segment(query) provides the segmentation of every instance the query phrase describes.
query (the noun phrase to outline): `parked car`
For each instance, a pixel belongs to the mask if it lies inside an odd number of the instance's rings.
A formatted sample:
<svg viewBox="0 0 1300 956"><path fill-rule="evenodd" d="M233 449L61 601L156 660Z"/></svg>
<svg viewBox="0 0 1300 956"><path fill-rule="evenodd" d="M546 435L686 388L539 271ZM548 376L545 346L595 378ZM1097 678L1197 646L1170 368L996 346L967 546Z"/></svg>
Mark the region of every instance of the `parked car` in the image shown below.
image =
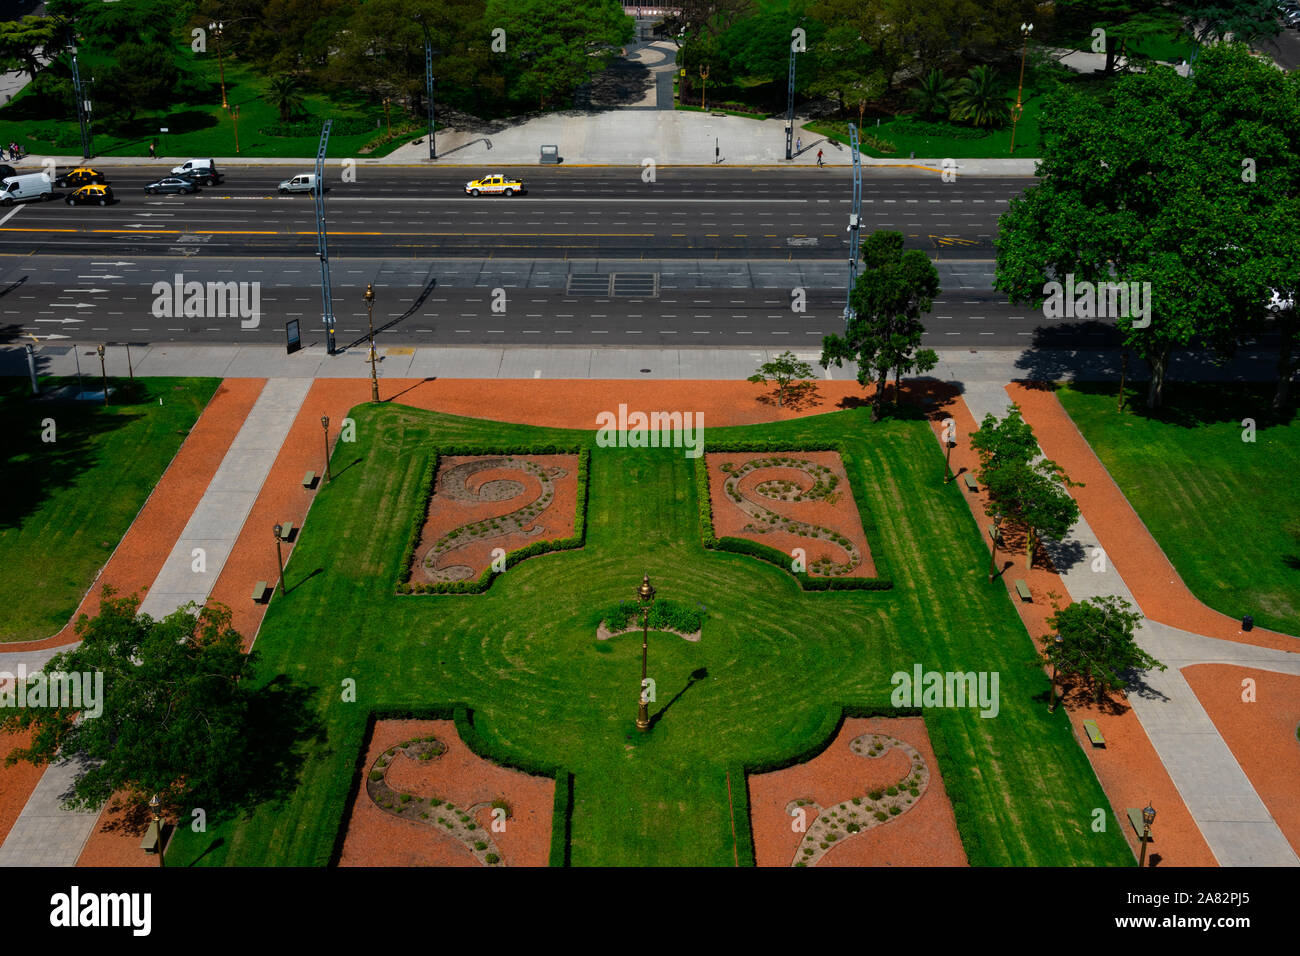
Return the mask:
<svg viewBox="0 0 1300 956"><path fill-rule="evenodd" d="M54 184L60 188L75 188L91 184L105 183L108 179L100 172L90 167L78 167L66 172L55 179Z"/></svg>
<svg viewBox="0 0 1300 956"><path fill-rule="evenodd" d="M145 186L144 190L147 194L172 193L185 195L196 192L198 188L196 184L188 179L177 176L170 176Z"/></svg>
<svg viewBox="0 0 1300 956"><path fill-rule="evenodd" d="M298 192L315 192L317 185L315 173L304 173L296 175L290 179L283 181L279 184L279 192L283 194Z"/></svg>
<svg viewBox="0 0 1300 956"><path fill-rule="evenodd" d="M113 202L114 198L111 186L104 184L90 184L79 188L65 199L66 205L94 204L105 206Z"/></svg>
<svg viewBox="0 0 1300 956"><path fill-rule="evenodd" d="M214 185L222 181L224 177L217 169L212 159L191 159L171 170L171 176L192 176L196 182L201 182L205 185Z"/></svg>
<svg viewBox="0 0 1300 956"><path fill-rule="evenodd" d="M480 179L467 182L465 189L466 193L476 197L482 194L487 195L503 195L507 197L527 193L522 180L500 174L493 174Z"/></svg>
<svg viewBox="0 0 1300 956"><path fill-rule="evenodd" d="M34 199L47 200L53 198L53 186L48 176L43 173L10 176L0 182L0 203L7 206L19 201Z"/></svg>

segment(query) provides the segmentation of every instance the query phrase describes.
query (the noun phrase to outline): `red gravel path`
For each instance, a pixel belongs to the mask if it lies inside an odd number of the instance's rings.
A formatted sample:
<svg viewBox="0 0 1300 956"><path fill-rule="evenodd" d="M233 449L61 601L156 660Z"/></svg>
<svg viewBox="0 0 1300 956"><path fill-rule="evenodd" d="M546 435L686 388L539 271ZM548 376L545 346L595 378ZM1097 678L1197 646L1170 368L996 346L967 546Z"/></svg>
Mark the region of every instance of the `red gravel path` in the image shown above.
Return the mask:
<svg viewBox="0 0 1300 956"><path fill-rule="evenodd" d="M1014 382L1006 391L1021 408L1026 421L1032 425L1045 455L1061 464L1072 479L1085 482L1087 487L1070 489L1107 556L1134 595L1143 613L1153 620L1194 633L1252 645L1290 651L1296 650L1296 638L1259 628L1243 633L1239 621L1208 608L1192 594L1059 402L1053 390Z"/></svg>
<svg viewBox="0 0 1300 956"><path fill-rule="evenodd" d="M0 734L0 844L5 840L44 771L44 766L35 766L25 761L21 761L9 767L4 767L4 761L15 748L30 745L30 731L17 734Z"/></svg>
<svg viewBox="0 0 1300 956"><path fill-rule="evenodd" d="M510 804L514 814L507 820L505 831L489 833L507 866L547 866L549 853L555 781L500 767L473 754L459 738L453 721L396 720L377 722L365 760L365 773L384 750L405 740L432 734L448 746L447 752L427 762L398 759L389 768L387 780L394 789L448 800L462 808L504 797ZM459 842L430 825L399 819L375 806L362 785L351 809L340 866L476 866L476 860ZM480 826L491 831L491 808L483 808L475 815Z"/></svg>
<svg viewBox="0 0 1300 956"><path fill-rule="evenodd" d="M851 752L848 744L860 734L875 733L893 736L914 746L928 764L931 774L929 786L916 804L892 821L846 838L822 859L820 866L966 866L967 861L923 718L847 718L833 743L813 760L780 771L748 777L756 862L758 866L790 866L804 834L793 831L786 807L791 800L808 797L823 808L894 784L907 777L911 765L903 752L897 749L878 759L865 759ZM809 807L807 822L811 825L817 814Z"/></svg>
<svg viewBox="0 0 1300 956"><path fill-rule="evenodd" d="M1300 724L1300 676L1223 664L1200 664L1183 668L1182 672L1267 808L1295 851L1300 854L1300 742L1296 729ZM1242 700L1244 678L1254 678L1256 700L1252 704Z"/></svg>
<svg viewBox="0 0 1300 956"><path fill-rule="evenodd" d="M1078 742L1089 758L1115 815L1111 823L1118 821L1135 853L1139 845L1126 820L1127 808L1146 806L1148 800L1160 808L1159 843L1151 845L1148 862L1169 866L1213 866L1217 863L1138 719L1121 693L1113 696L1115 706L1098 711L1088 696L1063 683L1062 693ZM998 567L1005 569L1000 582L1039 648L1051 630L1046 619L1055 613L1054 604L1065 608L1070 602L1068 591L1040 547L1033 569L1025 569L1023 535L1003 534L1005 546L998 549ZM950 455L954 480L970 506L981 531L992 522L983 510L988 498L982 485L978 493L969 492L960 478L961 472L979 472L978 454L970 447L969 436L978 426L963 400L952 389L938 388L932 393L938 400L929 415L937 441L941 436L943 419L954 418L958 440ZM1108 743L1104 748L1093 747L1082 729L1083 719L1095 719ZM1025 579L1034 600L1023 603L1013 588L1015 578ZM1045 453L1065 466L1068 475L1079 478L1063 455L1054 455L1044 444ZM1093 528L1091 513L1081 502L1086 517ZM1035 422L1035 432L1042 443L1043 431ZM987 548L988 535L981 533Z"/></svg>

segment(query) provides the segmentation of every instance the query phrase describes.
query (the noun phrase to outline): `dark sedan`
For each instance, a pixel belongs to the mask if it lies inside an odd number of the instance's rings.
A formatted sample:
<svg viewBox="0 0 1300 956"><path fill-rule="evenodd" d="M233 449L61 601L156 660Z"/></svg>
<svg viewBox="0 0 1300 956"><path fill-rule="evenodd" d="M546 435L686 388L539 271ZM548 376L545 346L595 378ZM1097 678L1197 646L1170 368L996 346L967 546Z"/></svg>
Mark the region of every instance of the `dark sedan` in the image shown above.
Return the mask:
<svg viewBox="0 0 1300 956"><path fill-rule="evenodd" d="M186 179L178 177L166 177L158 181L145 186L144 189L147 194L167 193L186 194L194 193L197 189L196 184Z"/></svg>

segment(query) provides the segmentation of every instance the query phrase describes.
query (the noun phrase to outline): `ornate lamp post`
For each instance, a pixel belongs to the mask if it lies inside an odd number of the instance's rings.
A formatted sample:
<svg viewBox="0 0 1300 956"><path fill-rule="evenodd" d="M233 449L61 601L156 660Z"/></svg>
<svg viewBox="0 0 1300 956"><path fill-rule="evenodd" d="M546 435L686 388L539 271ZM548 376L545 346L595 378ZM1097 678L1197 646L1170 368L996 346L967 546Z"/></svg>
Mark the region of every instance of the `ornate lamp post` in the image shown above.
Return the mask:
<svg viewBox="0 0 1300 956"><path fill-rule="evenodd" d="M1027 40L1033 29L1033 23L1021 23L1022 39L1022 59L1016 103L1012 109L1013 129L1009 153L1014 153L1016 126L1023 112L1022 98L1023 84L1023 77L1027 52Z"/></svg>
<svg viewBox="0 0 1300 956"><path fill-rule="evenodd" d="M276 524L273 528L276 542L277 560L279 571L278 587L281 595L285 595L284 584L284 573L281 544L283 529L280 524Z"/></svg>
<svg viewBox="0 0 1300 956"><path fill-rule="evenodd" d="M369 325L369 341L372 384L372 402L380 402L377 382L376 361L373 322L373 308L374 296L372 284L368 283L364 298L367 304Z"/></svg>
<svg viewBox="0 0 1300 956"><path fill-rule="evenodd" d="M1056 651L1052 663L1051 694L1051 700L1049 708L1049 713L1054 712L1059 701L1057 693L1057 663L1063 643L1063 637L1058 633L1055 637L1055 645Z"/></svg>
<svg viewBox="0 0 1300 956"><path fill-rule="evenodd" d="M97 346L97 352L101 365L101 373L103 381L103 387L104 403L106 406L109 402L109 395L106 376L105 365L105 346L101 344Z"/></svg>
<svg viewBox="0 0 1300 956"><path fill-rule="evenodd" d="M699 72L702 82L702 95L701 110L706 109L706 102L707 80L710 73L710 68L707 64L700 67Z"/></svg>
<svg viewBox="0 0 1300 956"><path fill-rule="evenodd" d="M325 465L326 475L326 482L330 481L330 460L328 440L329 417L326 415L322 415L321 422L323 428L324 436Z"/></svg>
<svg viewBox="0 0 1300 956"><path fill-rule="evenodd" d="M1003 516L1001 512L995 513L995 523L992 535L992 546L989 570L989 580L991 584L996 575L996 560L998 544L1000 537L1000 526Z"/></svg>
<svg viewBox="0 0 1300 956"><path fill-rule="evenodd" d="M945 452L945 470L944 483L946 484L950 482L952 478L950 463L951 450L955 445L955 421L952 419L947 419L943 424L944 430L943 434L944 438Z"/></svg>
<svg viewBox="0 0 1300 956"><path fill-rule="evenodd" d="M224 69L221 46L221 37L223 32L224 26L223 22L209 22L209 29L212 33L216 41L219 63L220 77L222 96L221 108L228 108L228 104L224 79Z"/></svg>
<svg viewBox="0 0 1300 956"><path fill-rule="evenodd" d="M165 867L164 854L164 846L160 807L160 800L156 792L151 798L148 804L152 815L152 820L157 833L158 845L159 867Z"/></svg>
<svg viewBox="0 0 1300 956"><path fill-rule="evenodd" d="M388 139L392 139L390 111L391 97L385 96L383 99L383 103L385 110L385 119L387 126L387 133Z"/></svg>
<svg viewBox="0 0 1300 956"><path fill-rule="evenodd" d="M643 632L643 654L637 725L638 730L644 732L649 729L648 704L646 693L647 666L648 660L648 618L655 591L646 573L641 584L637 590L637 598L642 612Z"/></svg>
<svg viewBox="0 0 1300 956"><path fill-rule="evenodd" d="M1156 816L1156 812L1148 800L1148 805L1141 812L1144 829L1141 838L1141 849L1139 861L1139 869L1144 867L1147 843L1150 841L1150 830Z"/></svg>
<svg viewBox="0 0 1300 956"><path fill-rule="evenodd" d="M240 150L238 138L238 131L237 126L239 115L240 107L237 104L230 109L232 117L236 153L239 154Z"/></svg>

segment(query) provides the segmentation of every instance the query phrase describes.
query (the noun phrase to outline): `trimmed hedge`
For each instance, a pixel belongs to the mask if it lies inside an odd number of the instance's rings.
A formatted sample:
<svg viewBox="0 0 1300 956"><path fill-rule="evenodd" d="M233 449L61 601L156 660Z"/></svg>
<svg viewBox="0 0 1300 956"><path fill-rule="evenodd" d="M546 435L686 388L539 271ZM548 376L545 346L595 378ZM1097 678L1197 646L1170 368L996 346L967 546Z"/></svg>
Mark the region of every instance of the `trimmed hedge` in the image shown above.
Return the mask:
<svg viewBox="0 0 1300 956"><path fill-rule="evenodd" d="M575 507L574 533L570 537L546 541L537 541L508 553L505 558L505 570L530 557L558 551L578 549L585 545L585 537L590 449L585 446L574 448L549 445L496 447L454 446L440 449L431 456L430 464L423 478L426 489L423 506L414 514L407 552L401 565L395 587L397 594L473 594L485 592L499 572L489 565L476 580L413 584L409 582L414 555L427 514L429 501L433 493L437 462L440 456L478 456L489 455L512 456L570 454L578 456L577 487Z"/></svg>
<svg viewBox="0 0 1300 956"><path fill-rule="evenodd" d="M891 590L894 584L887 572L887 566L879 534L870 511L858 490L862 483L853 479L850 473L853 457L837 442L813 443L797 448L774 442L725 442L708 444L708 453L751 452L791 454L821 451L833 451L839 454L853 492L863 530L867 538L877 573L877 577L814 577L805 572L792 572L790 556L767 545L741 538L716 536L713 525L709 474L705 454L695 459L695 473L702 542L706 549L749 555L780 567L798 581L802 589L810 591L843 590Z"/></svg>

